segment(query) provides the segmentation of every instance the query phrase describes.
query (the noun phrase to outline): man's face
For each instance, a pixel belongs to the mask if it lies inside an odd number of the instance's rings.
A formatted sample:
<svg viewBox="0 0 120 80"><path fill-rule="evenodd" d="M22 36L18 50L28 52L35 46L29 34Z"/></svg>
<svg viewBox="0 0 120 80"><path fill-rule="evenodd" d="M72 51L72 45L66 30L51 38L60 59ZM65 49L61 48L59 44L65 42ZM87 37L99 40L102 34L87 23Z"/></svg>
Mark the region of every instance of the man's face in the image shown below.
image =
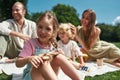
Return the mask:
<svg viewBox="0 0 120 80"><path fill-rule="evenodd" d="M15 20L18 21L23 18L24 18L25 13L25 9L24 9L22 4L14 4L12 8L12 15Z"/></svg>

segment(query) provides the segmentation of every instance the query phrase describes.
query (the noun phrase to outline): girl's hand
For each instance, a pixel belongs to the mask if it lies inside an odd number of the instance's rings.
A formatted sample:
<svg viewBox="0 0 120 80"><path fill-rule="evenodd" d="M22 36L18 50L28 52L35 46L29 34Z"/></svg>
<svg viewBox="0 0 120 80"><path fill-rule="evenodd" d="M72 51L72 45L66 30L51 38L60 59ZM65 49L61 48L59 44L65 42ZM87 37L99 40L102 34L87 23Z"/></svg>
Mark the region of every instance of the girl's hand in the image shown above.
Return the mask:
<svg viewBox="0 0 120 80"><path fill-rule="evenodd" d="M58 54L63 54L64 56L64 54L63 50L59 48L57 51L60 53Z"/></svg>
<svg viewBox="0 0 120 80"><path fill-rule="evenodd" d="M41 57L39 56L30 56L29 58L29 62L36 68L38 68L40 64L43 64L43 61Z"/></svg>
<svg viewBox="0 0 120 80"><path fill-rule="evenodd" d="M64 53L62 49L58 48L58 49L52 52L48 53L49 54L54 55L63 54L64 56Z"/></svg>

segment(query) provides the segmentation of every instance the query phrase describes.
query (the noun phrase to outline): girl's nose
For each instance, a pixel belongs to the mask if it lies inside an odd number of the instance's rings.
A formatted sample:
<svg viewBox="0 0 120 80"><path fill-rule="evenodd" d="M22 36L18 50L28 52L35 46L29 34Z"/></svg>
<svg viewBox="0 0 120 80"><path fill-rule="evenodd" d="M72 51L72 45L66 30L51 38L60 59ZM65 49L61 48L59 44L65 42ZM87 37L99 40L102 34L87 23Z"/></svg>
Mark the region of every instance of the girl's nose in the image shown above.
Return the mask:
<svg viewBox="0 0 120 80"><path fill-rule="evenodd" d="M46 33L46 30L44 29L40 31L43 33Z"/></svg>

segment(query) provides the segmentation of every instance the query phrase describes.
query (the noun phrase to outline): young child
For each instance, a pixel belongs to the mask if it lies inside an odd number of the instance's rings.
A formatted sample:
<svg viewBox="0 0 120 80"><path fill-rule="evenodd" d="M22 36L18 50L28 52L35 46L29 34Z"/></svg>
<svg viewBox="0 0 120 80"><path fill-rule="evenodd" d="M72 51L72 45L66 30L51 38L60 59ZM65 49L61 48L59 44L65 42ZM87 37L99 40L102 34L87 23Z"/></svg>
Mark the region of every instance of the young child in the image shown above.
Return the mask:
<svg viewBox="0 0 120 80"><path fill-rule="evenodd" d="M79 80L81 79L80 75L79 75L74 67L66 58L62 53L63 52L59 50L58 51L56 47L57 47L55 40L56 39L58 24L58 22L55 16L52 12L49 11L45 13L38 19L37 24L37 32L38 38L35 38L30 40L25 44L23 49L19 55L19 57L16 61L16 66L18 67L22 67L26 65L27 63L27 67L24 71L23 78L23 80L58 80L57 73L58 75L59 68L61 68L65 74L66 74L73 80ZM49 60L50 58L50 62Z"/></svg>
<svg viewBox="0 0 120 80"><path fill-rule="evenodd" d="M83 59L82 52L81 52L79 47L77 43L73 40L72 39L74 38L74 34L73 36L70 28L72 27L70 26L75 26L69 23L62 23L59 25L58 36L60 39L58 42L58 48L62 49L63 50L65 55L69 60L75 67L77 69L84 69L88 68L84 66L85 64ZM78 58L80 63L76 62L75 60L76 56Z"/></svg>

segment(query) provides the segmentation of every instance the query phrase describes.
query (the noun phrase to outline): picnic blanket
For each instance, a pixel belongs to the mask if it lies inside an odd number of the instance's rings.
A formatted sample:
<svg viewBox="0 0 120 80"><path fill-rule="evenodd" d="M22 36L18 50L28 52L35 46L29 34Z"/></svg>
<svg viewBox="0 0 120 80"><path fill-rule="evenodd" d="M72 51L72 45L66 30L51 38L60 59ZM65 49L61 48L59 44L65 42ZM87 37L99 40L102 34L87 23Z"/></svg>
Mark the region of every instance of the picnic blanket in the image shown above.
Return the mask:
<svg viewBox="0 0 120 80"><path fill-rule="evenodd" d="M97 62L87 62L86 65L87 66L89 67L89 71L85 71L77 70L80 75L82 79L83 80L84 80L85 76L90 76L94 77L96 75L100 75L104 74L108 72L112 72L115 71L120 70L120 68L119 68L107 63L103 63L103 65L101 66L99 66L95 63ZM23 80L21 79L22 77L23 71L25 68L26 67L18 68L15 66L15 63L2 63L0 60L0 72L2 73L3 72L7 74L8 75L12 75L12 77L13 75L12 80ZM58 75L58 78L61 80L72 80L64 73L63 72L61 69Z"/></svg>

